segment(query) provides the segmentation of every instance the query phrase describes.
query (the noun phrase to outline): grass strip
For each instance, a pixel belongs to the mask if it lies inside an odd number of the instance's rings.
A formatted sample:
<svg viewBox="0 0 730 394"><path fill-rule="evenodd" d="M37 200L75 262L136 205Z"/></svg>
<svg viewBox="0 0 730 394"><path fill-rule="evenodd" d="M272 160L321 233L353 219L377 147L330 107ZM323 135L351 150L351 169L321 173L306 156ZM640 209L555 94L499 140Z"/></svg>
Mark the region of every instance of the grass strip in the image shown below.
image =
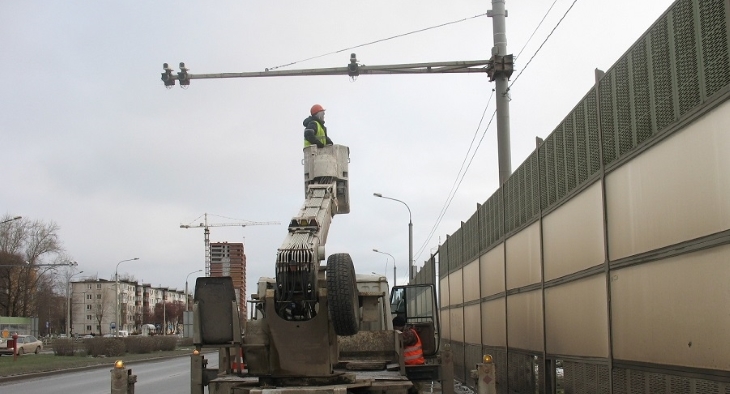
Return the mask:
<svg viewBox="0 0 730 394"><path fill-rule="evenodd" d="M163 357L171 357L188 355L192 353L193 348L180 348L173 351L160 351L142 354L127 354L121 357L92 357L83 355L73 356L57 356L53 354L32 354L20 356L14 361L12 356L4 356L0 357L0 377L4 377L27 374L62 370L86 367L106 365L112 368L115 361L120 359L127 363L137 361L141 361Z"/></svg>

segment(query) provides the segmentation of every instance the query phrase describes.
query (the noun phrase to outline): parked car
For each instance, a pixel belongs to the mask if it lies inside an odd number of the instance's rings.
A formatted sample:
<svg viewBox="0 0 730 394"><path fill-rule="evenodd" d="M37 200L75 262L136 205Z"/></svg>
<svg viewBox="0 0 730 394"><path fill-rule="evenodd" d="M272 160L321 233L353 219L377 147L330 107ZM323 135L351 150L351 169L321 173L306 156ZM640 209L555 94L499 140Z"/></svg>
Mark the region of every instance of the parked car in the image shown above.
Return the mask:
<svg viewBox="0 0 730 394"><path fill-rule="evenodd" d="M39 354L43 347L43 342L35 337L31 335L18 335L18 342L17 346L18 350L18 354L21 355L29 353Z"/></svg>
<svg viewBox="0 0 730 394"><path fill-rule="evenodd" d="M17 341L18 354L21 355L25 354L32 353L38 354L43 348L43 342L35 337L31 335L19 335ZM3 340L0 344L0 355L6 354L11 356L13 353L13 349L7 347L7 340Z"/></svg>

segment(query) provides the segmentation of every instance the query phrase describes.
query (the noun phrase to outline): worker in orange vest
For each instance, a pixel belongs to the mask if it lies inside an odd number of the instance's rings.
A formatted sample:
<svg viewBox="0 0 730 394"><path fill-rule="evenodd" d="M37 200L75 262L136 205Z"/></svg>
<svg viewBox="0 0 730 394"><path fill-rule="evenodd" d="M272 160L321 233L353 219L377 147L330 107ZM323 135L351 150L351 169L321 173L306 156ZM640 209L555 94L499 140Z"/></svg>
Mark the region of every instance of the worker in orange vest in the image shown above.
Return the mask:
<svg viewBox="0 0 730 394"><path fill-rule="evenodd" d="M393 325L394 329L401 331L401 335L403 339L404 347L404 361L405 365L422 365L426 363L423 355L422 344L421 340L416 330L411 326L406 325L405 317L401 316L396 316L393 320Z"/></svg>

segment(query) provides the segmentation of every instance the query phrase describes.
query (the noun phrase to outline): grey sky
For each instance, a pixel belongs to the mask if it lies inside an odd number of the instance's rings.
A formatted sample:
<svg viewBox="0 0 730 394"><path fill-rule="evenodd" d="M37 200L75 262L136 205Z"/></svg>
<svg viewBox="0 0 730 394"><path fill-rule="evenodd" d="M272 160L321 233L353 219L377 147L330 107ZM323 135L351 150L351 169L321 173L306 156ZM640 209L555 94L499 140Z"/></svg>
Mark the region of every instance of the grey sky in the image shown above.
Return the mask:
<svg viewBox="0 0 730 394"><path fill-rule="evenodd" d="M374 191L407 202L413 213L415 249L419 266L445 235L453 232L497 189L496 124L491 124L446 215L430 241L426 242L474 136L479 140L495 107L492 99L482 126L476 130L493 88L486 75L362 76L353 82L346 76L211 80L193 80L189 89L165 89L159 79L162 64L184 61L193 73L255 71L488 12L491 1L367 1L287 1L155 2L29 1L0 3L0 147L1 213L58 223L64 247L85 273L111 279L118 261L138 256L140 261L123 263L119 270L151 284L182 288L187 273L204 268L203 229L179 229L206 212L234 219L282 222L280 226L212 227L211 241L245 242L248 261L248 293L259 276L273 276L275 253L286 235L286 224L303 203L302 166L302 122L314 102L327 108L327 124L333 141L351 148L350 180L351 214L334 217L326 253L350 252L359 272L384 272L386 257L372 252L373 247L395 256L400 276L405 275L408 256L408 211L401 204L372 197ZM666 0L579 1L511 89L512 167L516 169L534 148L535 136L546 137L593 85L595 68L608 69L673 2ZM492 45L491 18L479 18L353 50L365 65L488 59ZM508 50L517 55L553 1L506 1ZM518 74L573 1L560 0L517 61ZM350 51L297 64L286 69L346 66ZM211 216L210 223L235 221Z"/></svg>

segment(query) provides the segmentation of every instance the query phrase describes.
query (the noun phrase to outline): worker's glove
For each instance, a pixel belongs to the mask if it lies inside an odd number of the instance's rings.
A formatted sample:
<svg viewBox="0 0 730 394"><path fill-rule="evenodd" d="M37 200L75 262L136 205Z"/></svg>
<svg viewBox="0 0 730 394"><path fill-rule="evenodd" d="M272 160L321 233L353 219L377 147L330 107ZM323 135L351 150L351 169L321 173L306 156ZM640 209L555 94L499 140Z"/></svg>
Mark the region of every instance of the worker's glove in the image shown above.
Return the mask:
<svg viewBox="0 0 730 394"><path fill-rule="evenodd" d="M318 148L323 148L326 146L323 144L318 142L317 145Z"/></svg>

